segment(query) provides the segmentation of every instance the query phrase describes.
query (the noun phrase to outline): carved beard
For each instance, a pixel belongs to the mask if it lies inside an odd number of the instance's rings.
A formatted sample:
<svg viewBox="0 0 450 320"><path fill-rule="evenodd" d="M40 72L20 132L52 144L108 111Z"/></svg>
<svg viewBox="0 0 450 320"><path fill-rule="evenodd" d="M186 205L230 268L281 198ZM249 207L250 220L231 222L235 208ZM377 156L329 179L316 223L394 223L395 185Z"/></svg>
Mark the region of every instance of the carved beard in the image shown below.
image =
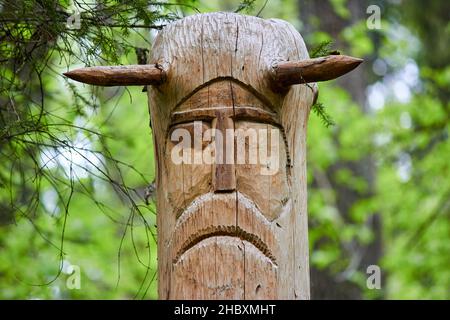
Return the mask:
<svg viewBox="0 0 450 320"><path fill-rule="evenodd" d="M276 290L278 269L276 256L279 251L277 245L276 232L272 229L278 227L270 223L253 202L239 192L231 193L207 193L195 199L180 216L177 221L170 246L173 258L172 265L172 281L175 285L174 292L178 293L175 299L203 299L207 297L211 299L238 299L243 296L245 286L254 286L253 290L247 287L246 291L248 300L252 298L248 293L254 292L253 298L260 297L271 299L275 298L273 294ZM215 274L225 274L224 278L216 279ZM245 279L241 278L243 274L247 275ZM288 203L286 209L290 210ZM196 290L192 291L193 286Z"/></svg>

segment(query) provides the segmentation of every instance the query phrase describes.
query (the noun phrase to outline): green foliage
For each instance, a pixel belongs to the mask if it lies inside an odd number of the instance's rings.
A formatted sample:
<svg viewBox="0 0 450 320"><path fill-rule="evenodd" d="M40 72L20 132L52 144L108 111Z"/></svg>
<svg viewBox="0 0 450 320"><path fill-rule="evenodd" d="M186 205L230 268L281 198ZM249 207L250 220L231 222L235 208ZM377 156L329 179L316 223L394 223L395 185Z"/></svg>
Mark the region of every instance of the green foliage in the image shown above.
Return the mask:
<svg viewBox="0 0 450 320"><path fill-rule="evenodd" d="M333 44L333 41L329 40L325 40L311 50L310 57L312 58L316 58L329 55L332 51L331 48Z"/></svg>
<svg viewBox="0 0 450 320"><path fill-rule="evenodd" d="M320 102L316 102L312 107L312 111L320 118L324 126L327 127L335 125L335 123L331 117L326 111L324 105Z"/></svg>
<svg viewBox="0 0 450 320"><path fill-rule="evenodd" d="M76 8L73 1L24 1L0 1L0 298L5 299L111 299L156 298L156 227L155 204L145 205L144 189L155 177L151 132L148 128L147 96L138 88L94 88L66 81L61 75L66 69L87 65L136 63L135 48L149 48L152 38L149 28L157 28L174 19L199 11L237 10L243 13L287 19L299 28L298 10L306 1L181 1L179 5L137 1L76 2L81 13L80 29L67 28L66 21ZM378 87L383 102L376 108L371 107L375 98L370 95L358 100L359 93L337 81L321 84L321 102L314 105L308 127L308 210L311 266L326 272L338 283L350 282L358 286L367 299L449 299L450 277L450 201L449 138L450 134L448 13L450 9L448 1L429 2L425 16L420 0L403 1L401 6L385 1L375 1L383 7L382 30L368 30L363 19L349 15L351 5L366 11L361 2L334 0L328 2L339 23L345 24L341 31L327 32L321 28L327 21L323 16L310 13L309 31L303 34L308 45L315 45L311 58L330 54L332 39L347 54L364 57L364 95ZM381 239L382 255L378 262L383 273L382 290L367 290L364 256L373 250L370 245ZM69 265L80 266L82 289L68 289ZM373 73L377 62L383 72ZM408 98L399 99L403 91ZM326 2L313 2L320 7Z"/></svg>
<svg viewBox="0 0 450 320"><path fill-rule="evenodd" d="M155 297L156 251L155 204L144 205L143 190L154 178L152 153L146 108L130 109L117 104L132 106L124 89L89 90L89 87L69 82L61 74L76 65L136 63L135 49L150 46L150 31L195 10L190 1L182 1L178 5L143 1L103 1L99 3L84 1L25 1L2 1L0 8L0 60L2 64L0 70L0 247L5 248L0 254L0 298L134 298ZM68 277L66 265L79 265L82 275L82 290L69 290L65 283ZM143 107L147 104L146 95L133 88L133 102ZM66 20L75 12L80 12L80 25L73 29ZM112 95L123 98L111 100Z"/></svg>
<svg viewBox="0 0 450 320"><path fill-rule="evenodd" d="M366 298L411 299L449 299L449 231L450 193L448 156L449 152L449 116L448 89L450 84L446 67L437 68L432 66L448 64L449 57L448 53L437 60L432 46L422 46L435 34L440 36L447 21L440 25L439 30L426 28L429 23L414 21L415 14L409 15L404 13L422 11L415 1L401 7L389 6L390 18L384 18L381 31L367 31L364 20L347 26L341 35L348 45L346 49L350 54L373 57L386 65L385 76L366 75L369 79L383 89L384 104L382 108L360 112L366 108L358 107L346 92L327 83L321 86L321 100L335 119L336 124L330 131L323 127L315 116L310 119L308 138L308 209L310 216L310 247L312 267L327 269L339 281L347 280L359 284ZM381 291L366 289L366 277L363 264L358 271L357 264L360 244L371 243L378 237L373 233L374 213L378 213L382 223L383 256L379 263L384 277ZM352 169L353 164L375 159L374 179L372 186ZM346 211L342 211L343 191L349 192L357 198ZM405 79L401 75L404 70L414 68L412 64L418 67L417 83L411 81L412 73ZM406 101L398 101L397 94L404 83L411 97ZM437 19L426 18L434 23L440 20L443 2L439 11L432 11ZM372 72L372 63L366 73ZM447 42L440 40L439 47Z"/></svg>
<svg viewBox="0 0 450 320"><path fill-rule="evenodd" d="M238 13L243 12L247 12L247 13L253 10L254 10L254 8L256 0L242 0L241 2L234 12Z"/></svg>
<svg viewBox="0 0 450 320"><path fill-rule="evenodd" d="M363 20L359 22L346 28L342 33L342 38L349 43L353 43L348 53L349 54L358 57L362 57L367 56L374 52L374 42L367 28L366 22L367 21Z"/></svg>
<svg viewBox="0 0 450 320"><path fill-rule="evenodd" d="M330 2L334 10L338 16L344 19L348 19L349 18L351 14L349 9L348 7L347 0L330 0Z"/></svg>
<svg viewBox="0 0 450 320"><path fill-rule="evenodd" d="M311 108L311 109L321 120L324 126L328 128L329 127L335 125L335 123L331 116L326 112L325 107L321 102L317 101ZM329 55L336 52L332 49L333 42L331 40L327 40L322 42L311 50L310 57L312 58L316 58Z"/></svg>

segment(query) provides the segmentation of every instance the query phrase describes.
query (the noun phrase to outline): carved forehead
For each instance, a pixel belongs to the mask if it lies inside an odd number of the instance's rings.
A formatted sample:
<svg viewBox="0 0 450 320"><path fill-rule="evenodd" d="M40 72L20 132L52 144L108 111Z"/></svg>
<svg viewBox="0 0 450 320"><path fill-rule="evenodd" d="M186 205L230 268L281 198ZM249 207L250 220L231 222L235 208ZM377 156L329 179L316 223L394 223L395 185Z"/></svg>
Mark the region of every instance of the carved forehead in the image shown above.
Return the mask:
<svg viewBox="0 0 450 320"><path fill-rule="evenodd" d="M235 107L250 107L263 110L272 113L276 112L275 107L271 105L269 101L263 96L256 92L251 88L232 80L219 80L203 85L181 100L174 108L173 112L181 112L191 110L212 108Z"/></svg>
<svg viewBox="0 0 450 320"><path fill-rule="evenodd" d="M308 58L306 47L300 34L287 22L273 19L265 20L259 18L228 13L214 13L191 16L183 19L169 25L158 34L153 47L150 63L157 63L164 66L169 66L166 83L158 88L160 93L170 97L170 101L165 100L165 107L171 110L193 91L207 83L219 79L230 78L242 83L258 92L263 92L265 99L277 108L281 107L285 94L270 91L271 84L268 72L272 65L280 61L293 61Z"/></svg>

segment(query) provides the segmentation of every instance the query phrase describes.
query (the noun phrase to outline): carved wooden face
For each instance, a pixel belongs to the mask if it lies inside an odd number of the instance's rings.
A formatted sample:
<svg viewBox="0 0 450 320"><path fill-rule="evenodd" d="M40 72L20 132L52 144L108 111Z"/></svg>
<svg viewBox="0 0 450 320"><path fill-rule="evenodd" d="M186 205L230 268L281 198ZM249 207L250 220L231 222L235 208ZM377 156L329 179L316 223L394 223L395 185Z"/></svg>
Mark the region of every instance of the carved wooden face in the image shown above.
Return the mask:
<svg viewBox="0 0 450 320"><path fill-rule="evenodd" d="M161 86L149 88L149 101L158 167L157 178L159 293L161 299L236 299L307 298L309 294L307 257L309 248L301 244L306 241L306 215L305 135L307 118L314 95L312 88L303 85L280 93L272 91L268 69L272 62L298 60L307 57L305 47L299 35L286 23L274 20L266 20L229 14L213 14L187 18L169 26L157 37L153 50L153 63L167 67L167 79ZM201 136L199 141L195 139L196 134Z"/></svg>
<svg viewBox="0 0 450 320"><path fill-rule="evenodd" d="M177 212L177 216L181 215L183 210L198 197L208 193L224 193L237 191L251 200L267 220L272 221L277 218L289 199L288 174L290 166L284 131L276 114L259 99L240 84L228 80L214 83L196 92L176 108L171 115L171 123L166 141L165 162L168 166L169 181L181 180L180 183L168 186L168 199ZM183 162L175 165L177 155L181 156L185 152ZM183 131L189 134L187 141ZM271 191L270 186L276 186ZM197 151L195 144L197 139Z"/></svg>
<svg viewBox="0 0 450 320"><path fill-rule="evenodd" d="M198 264L204 255L217 254L218 249L225 262L239 267L239 263L260 264L264 261L264 266L268 271L265 285L260 284L258 291L263 291L276 284L278 246L278 242L273 231L273 221L290 208L289 167L289 158L283 129L277 116L268 106L240 84L228 80L213 83L197 91L177 106L171 114L171 122L165 147L167 180L172 182L167 185L166 200L176 218L175 229L170 244L173 257L174 277L183 277L187 274L192 274L194 265ZM196 125L203 138L201 142L197 142L197 151L194 140ZM179 152L189 155L183 159L185 163L172 159ZM238 282L222 290L235 291ZM244 251L239 246L246 246L248 252L244 261L242 257ZM217 290L213 288L211 292L202 292L208 296L213 295ZM176 283L185 284L186 279L174 279ZM200 157L195 160L195 151L200 152ZM188 136L175 133L185 131ZM205 161L208 154L213 161ZM204 290L211 290L204 286L199 286ZM173 150L181 145L181 149Z"/></svg>

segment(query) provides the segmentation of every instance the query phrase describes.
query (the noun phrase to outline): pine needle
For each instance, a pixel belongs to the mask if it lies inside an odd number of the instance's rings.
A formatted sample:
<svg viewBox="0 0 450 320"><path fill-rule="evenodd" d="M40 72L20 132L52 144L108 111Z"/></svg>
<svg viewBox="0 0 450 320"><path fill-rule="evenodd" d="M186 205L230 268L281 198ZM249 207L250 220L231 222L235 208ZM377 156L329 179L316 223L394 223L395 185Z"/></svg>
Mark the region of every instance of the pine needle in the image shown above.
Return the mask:
<svg viewBox="0 0 450 320"><path fill-rule="evenodd" d="M333 51L331 47L332 47L333 43L331 40L327 40L327 41L322 42L317 46L311 50L310 58L315 58L330 55Z"/></svg>
<svg viewBox="0 0 450 320"><path fill-rule="evenodd" d="M244 12L248 13L254 9L255 4L256 0L242 0L237 8L234 12L237 13L244 11Z"/></svg>
<svg viewBox="0 0 450 320"><path fill-rule="evenodd" d="M335 125L335 123L331 116L326 112L325 107L321 102L316 102L312 107L312 111L319 117L326 128L330 127Z"/></svg>
<svg viewBox="0 0 450 320"><path fill-rule="evenodd" d="M332 48L333 43L330 39L322 42L311 50L310 57L312 58L316 58L333 54L340 54L336 51L333 51ZM320 118L325 127L335 126L335 123L331 116L326 112L325 107L322 102L316 102L312 107L312 111Z"/></svg>

